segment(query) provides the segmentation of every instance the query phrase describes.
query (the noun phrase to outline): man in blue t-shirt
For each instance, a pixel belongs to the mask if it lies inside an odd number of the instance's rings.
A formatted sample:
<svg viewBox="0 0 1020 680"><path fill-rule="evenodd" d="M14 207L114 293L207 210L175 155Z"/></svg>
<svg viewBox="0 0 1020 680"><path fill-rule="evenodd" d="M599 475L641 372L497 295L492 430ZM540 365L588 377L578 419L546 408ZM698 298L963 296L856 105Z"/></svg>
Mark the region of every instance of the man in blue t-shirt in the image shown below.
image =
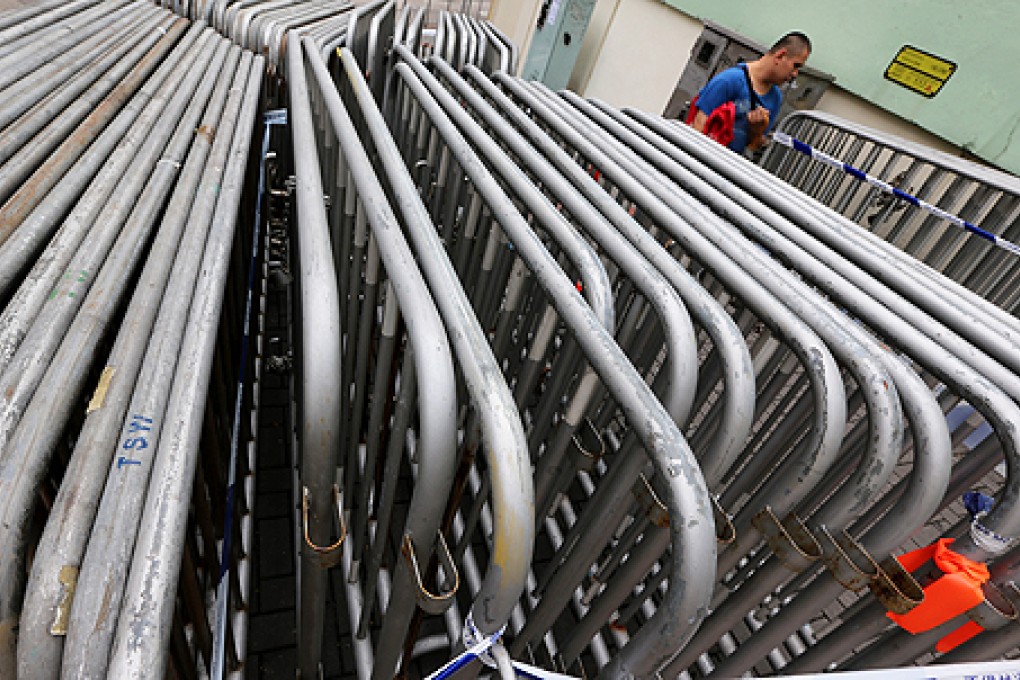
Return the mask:
<svg viewBox="0 0 1020 680"><path fill-rule="evenodd" d="M756 60L729 68L713 77L700 92L694 104L697 109L691 125L702 132L713 111L728 102L734 102L735 114L732 140L727 147L741 154L746 149L756 150L764 144L764 136L775 123L783 99L778 86L794 79L810 55L811 43L805 34L792 31L776 42L768 52Z"/></svg>

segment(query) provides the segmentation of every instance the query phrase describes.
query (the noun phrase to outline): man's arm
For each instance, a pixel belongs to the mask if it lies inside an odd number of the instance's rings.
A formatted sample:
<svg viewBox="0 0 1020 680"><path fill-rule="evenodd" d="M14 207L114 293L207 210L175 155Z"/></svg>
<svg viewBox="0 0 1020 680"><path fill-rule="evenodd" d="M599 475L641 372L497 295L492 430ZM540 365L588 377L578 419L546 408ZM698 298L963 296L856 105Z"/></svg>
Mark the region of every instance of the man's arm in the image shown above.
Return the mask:
<svg viewBox="0 0 1020 680"><path fill-rule="evenodd" d="M769 126L770 118L770 113L767 108L760 106L747 113L747 118L749 130L749 137L747 147L752 150L756 150L764 146L766 141L765 134Z"/></svg>
<svg viewBox="0 0 1020 680"><path fill-rule="evenodd" d="M700 132L703 132L706 123L708 119L708 117L699 107L691 124L691 127Z"/></svg>

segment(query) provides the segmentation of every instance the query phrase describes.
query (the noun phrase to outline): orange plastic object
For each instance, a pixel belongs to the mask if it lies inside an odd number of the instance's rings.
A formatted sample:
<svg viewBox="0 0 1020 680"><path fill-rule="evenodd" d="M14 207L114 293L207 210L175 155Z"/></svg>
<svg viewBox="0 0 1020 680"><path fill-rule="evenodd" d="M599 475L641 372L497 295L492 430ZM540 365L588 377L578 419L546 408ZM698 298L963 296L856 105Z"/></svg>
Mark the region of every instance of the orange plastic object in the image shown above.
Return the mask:
<svg viewBox="0 0 1020 680"><path fill-rule="evenodd" d="M940 639L936 645L937 652L945 653L976 636L985 629L977 623L972 621L967 623Z"/></svg>
<svg viewBox="0 0 1020 680"><path fill-rule="evenodd" d="M910 633L915 634L928 631L969 610L984 600L981 586L990 579L987 567L952 551L949 546L954 539L940 539L933 544L896 558L907 571L915 571L930 559L944 574L924 588L924 601L903 616L888 611L887 616Z"/></svg>

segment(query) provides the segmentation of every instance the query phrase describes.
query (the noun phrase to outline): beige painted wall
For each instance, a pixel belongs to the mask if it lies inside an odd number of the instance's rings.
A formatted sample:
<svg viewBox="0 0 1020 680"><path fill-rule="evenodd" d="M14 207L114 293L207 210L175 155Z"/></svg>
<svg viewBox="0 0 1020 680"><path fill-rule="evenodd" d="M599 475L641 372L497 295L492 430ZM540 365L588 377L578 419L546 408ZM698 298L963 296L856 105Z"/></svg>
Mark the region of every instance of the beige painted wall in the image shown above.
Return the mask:
<svg viewBox="0 0 1020 680"><path fill-rule="evenodd" d="M691 48L702 31L702 22L658 0L600 0L596 8L569 85L571 89L587 97L601 99L616 107L628 106L655 114L661 114L689 57ZM923 129L835 86L831 86L820 100L818 109L876 129L927 145L953 155L962 155L959 148Z"/></svg>
<svg viewBox="0 0 1020 680"><path fill-rule="evenodd" d="M537 21L541 0L491 0L489 12L489 20L504 33L518 46L520 53L518 68L522 67Z"/></svg>
<svg viewBox="0 0 1020 680"><path fill-rule="evenodd" d="M585 38L574 74L585 96L601 99L614 106L629 106L655 114L662 112L689 57L691 48L702 29L702 24L658 0L600 0Z"/></svg>

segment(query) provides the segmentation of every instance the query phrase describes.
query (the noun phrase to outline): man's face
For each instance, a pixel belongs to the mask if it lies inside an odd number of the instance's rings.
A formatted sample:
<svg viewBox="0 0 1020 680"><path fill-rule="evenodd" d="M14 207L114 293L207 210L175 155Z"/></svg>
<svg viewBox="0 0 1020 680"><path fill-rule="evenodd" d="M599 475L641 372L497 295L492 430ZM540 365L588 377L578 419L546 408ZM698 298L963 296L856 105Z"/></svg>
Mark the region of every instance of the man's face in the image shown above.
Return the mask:
<svg viewBox="0 0 1020 680"><path fill-rule="evenodd" d="M786 49L781 49L774 56L774 82L777 84L783 84L796 78L800 70L804 65L810 54L809 50L800 50L796 52L792 52Z"/></svg>

